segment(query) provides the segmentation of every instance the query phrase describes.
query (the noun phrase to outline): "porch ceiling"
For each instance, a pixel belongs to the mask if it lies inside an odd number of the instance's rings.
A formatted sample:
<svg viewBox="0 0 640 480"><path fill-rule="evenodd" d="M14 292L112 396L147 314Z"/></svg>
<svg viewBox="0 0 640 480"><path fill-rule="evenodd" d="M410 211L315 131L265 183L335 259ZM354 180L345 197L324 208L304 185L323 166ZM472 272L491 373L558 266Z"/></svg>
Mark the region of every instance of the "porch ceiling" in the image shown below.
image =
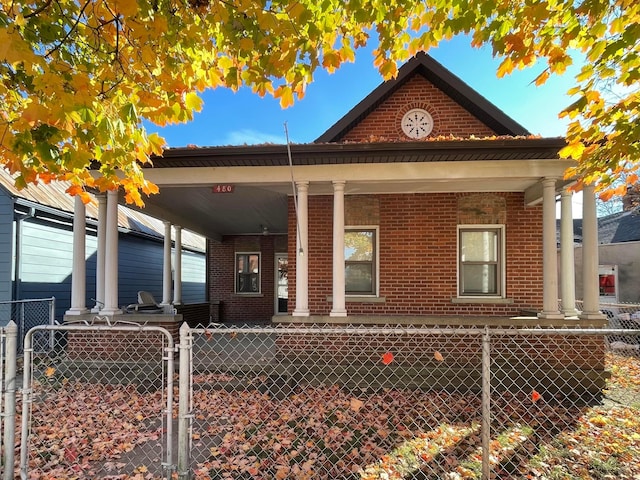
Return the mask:
<svg viewBox="0 0 640 480"><path fill-rule="evenodd" d="M270 235L287 233L288 196L292 194L292 179L309 181L309 195L331 195L333 191L332 180L345 180L345 194L368 194L470 192L525 192L527 203L534 204L541 199L540 179L549 176L561 179L568 162L559 159L554 154L564 142L560 139L527 139L518 141L500 142L493 141L431 142L400 144L317 144L293 146L293 170L288 165L285 146L227 147L168 150L163 158L154 159L154 167L145 169L145 177L160 186L160 193L145 199L146 213L218 241L223 235L262 234L265 227ZM233 186L231 193L214 193L215 185Z"/></svg>

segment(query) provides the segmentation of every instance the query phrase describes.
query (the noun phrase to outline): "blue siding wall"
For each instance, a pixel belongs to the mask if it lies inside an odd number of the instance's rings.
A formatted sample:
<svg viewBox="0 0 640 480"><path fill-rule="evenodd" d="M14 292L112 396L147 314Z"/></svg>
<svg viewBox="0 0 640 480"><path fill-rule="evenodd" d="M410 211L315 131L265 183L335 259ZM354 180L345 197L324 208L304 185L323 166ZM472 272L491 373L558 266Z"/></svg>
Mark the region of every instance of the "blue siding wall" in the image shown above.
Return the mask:
<svg viewBox="0 0 640 480"><path fill-rule="evenodd" d="M18 299L56 297L56 319L60 321L70 305L72 258L72 232L69 227L51 222L29 218L22 223L20 279L16 286ZM163 246L161 242L125 234L119 234L119 307L137 302L137 291L142 290L150 291L159 303L162 299L162 268ZM183 299L187 303L205 302L205 255L186 252L183 255L183 271L189 272L183 283ZM89 309L96 303L90 298L95 296L95 278L97 241L95 235L89 234L86 239L87 300L86 305Z"/></svg>
<svg viewBox="0 0 640 480"><path fill-rule="evenodd" d="M139 238L125 236L120 233L119 242L119 305L124 306L137 302L137 291L144 290L151 292L159 304L162 299L162 279L163 247L161 243Z"/></svg>
<svg viewBox="0 0 640 480"><path fill-rule="evenodd" d="M204 254L186 251L183 251L182 258L182 303L186 304L195 303L201 303L206 301L206 285L204 280L206 273L206 264Z"/></svg>
<svg viewBox="0 0 640 480"><path fill-rule="evenodd" d="M13 245L13 200L0 188L0 301L12 300L12 291L13 261L14 252Z"/></svg>

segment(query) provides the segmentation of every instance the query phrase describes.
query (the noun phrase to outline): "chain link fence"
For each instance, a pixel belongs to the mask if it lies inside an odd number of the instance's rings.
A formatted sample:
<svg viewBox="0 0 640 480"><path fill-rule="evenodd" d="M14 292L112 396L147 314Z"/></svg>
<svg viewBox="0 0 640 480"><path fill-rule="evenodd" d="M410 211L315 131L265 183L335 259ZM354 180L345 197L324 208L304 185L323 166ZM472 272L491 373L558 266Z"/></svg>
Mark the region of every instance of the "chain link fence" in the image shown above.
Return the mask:
<svg viewBox="0 0 640 480"><path fill-rule="evenodd" d="M174 349L172 336L162 328L129 324L109 324L98 318L91 324L77 324L35 327L26 334L24 346L24 369L20 412L17 423L22 441L19 459L16 463L16 476L32 479L84 479L169 478L174 468L172 436L173 428L172 414L174 370ZM45 351L34 348L40 336L53 339L53 349Z"/></svg>
<svg viewBox="0 0 640 480"><path fill-rule="evenodd" d="M24 336L33 327L41 325L53 325L55 322L55 297L50 298L34 299L11 301L0 301L0 326L6 326L10 321L14 321L18 328L18 351L22 353ZM53 347L47 336L43 336L35 347L45 351Z"/></svg>
<svg viewBox="0 0 640 480"><path fill-rule="evenodd" d="M637 348L614 351L608 339L619 330L486 329L375 327L289 327L277 328L217 328L182 330L181 349L189 363L190 381L181 389L179 422L184 451L178 455L178 478L217 479L387 479L636 478L640 473L640 424L633 420L640 412L640 369ZM615 451L580 446L581 436L600 437L617 433ZM623 379L626 371L635 372L637 384Z"/></svg>
<svg viewBox="0 0 640 480"><path fill-rule="evenodd" d="M20 450L5 449L4 464L4 480L19 476L26 479L233 479L237 480L372 479L635 479L640 473L640 345L611 340L622 333L636 339L640 330L586 329L486 329L401 327L312 326L181 328L178 349L165 329L126 324L109 325L98 319L92 324L34 327L25 338L24 366L16 408L5 393L15 392L15 371L4 370L3 397L4 445L20 445ZM36 337L53 338L54 349L42 351L33 348ZM179 372L174 365L174 352L180 351ZM16 424L6 426L13 410Z"/></svg>
<svg viewBox="0 0 640 480"><path fill-rule="evenodd" d="M609 328L616 329L636 330L640 329L640 304L636 303L600 303L600 310L607 318ZM624 332L620 334L615 334L609 337L609 341L616 347L625 347L618 344L637 345L640 341L640 337L632 334L625 334ZM582 309L582 301L577 301L576 305L578 309Z"/></svg>

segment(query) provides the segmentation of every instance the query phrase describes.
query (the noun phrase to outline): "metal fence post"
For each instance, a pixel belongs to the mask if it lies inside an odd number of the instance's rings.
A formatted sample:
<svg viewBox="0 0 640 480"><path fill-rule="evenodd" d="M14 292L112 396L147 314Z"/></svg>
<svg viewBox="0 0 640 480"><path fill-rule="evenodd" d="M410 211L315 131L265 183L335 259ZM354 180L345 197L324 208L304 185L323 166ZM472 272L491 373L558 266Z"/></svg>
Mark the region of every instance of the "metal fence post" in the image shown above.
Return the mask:
<svg viewBox="0 0 640 480"><path fill-rule="evenodd" d="M16 375L17 353L17 338L18 328L16 322L10 321L5 329L5 370L3 390L4 394L3 444L4 446L4 480L12 480L14 476L13 468L15 455L15 431L16 409Z"/></svg>
<svg viewBox="0 0 640 480"><path fill-rule="evenodd" d="M481 429L482 457L482 480L489 480L490 476L490 457L491 453L490 449L491 435L491 351L489 327L485 326L484 332L482 336L482 425Z"/></svg>
<svg viewBox="0 0 640 480"><path fill-rule="evenodd" d="M23 374L22 397L22 406L21 429L20 439L21 443L20 452L20 476L22 480L28 478L28 455L29 433L29 425L31 406L30 406L32 390L31 386L32 362L33 349L32 346L32 331L28 331L23 340Z"/></svg>
<svg viewBox="0 0 640 480"><path fill-rule="evenodd" d="M190 421L191 407L190 403L191 375L191 341L192 339L191 330L186 322L180 328L179 359L179 395L178 418L178 478L181 480L188 480L191 478L190 471L190 443L191 439L190 430Z"/></svg>
<svg viewBox="0 0 640 480"><path fill-rule="evenodd" d="M167 479L171 479L171 473L175 467L173 460L173 401L174 375L175 347L172 341L169 346L165 348L166 357L164 355L163 360L167 362L167 372L166 376L167 384L167 401L165 415L167 437L166 448L166 458L165 465L166 469ZM171 334L167 333L168 338L172 339Z"/></svg>
<svg viewBox="0 0 640 480"><path fill-rule="evenodd" d="M55 297L51 297L51 300L49 310L49 325L54 325L55 323ZM51 331L49 334L50 351L53 351L55 347L55 342L54 331Z"/></svg>

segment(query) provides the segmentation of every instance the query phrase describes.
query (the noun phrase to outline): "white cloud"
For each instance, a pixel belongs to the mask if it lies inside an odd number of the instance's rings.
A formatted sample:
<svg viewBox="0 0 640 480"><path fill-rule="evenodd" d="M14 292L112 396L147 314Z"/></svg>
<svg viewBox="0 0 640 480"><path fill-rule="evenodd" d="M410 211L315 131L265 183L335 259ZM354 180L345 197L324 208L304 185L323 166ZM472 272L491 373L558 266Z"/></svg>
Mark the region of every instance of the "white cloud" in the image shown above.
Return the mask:
<svg viewBox="0 0 640 480"><path fill-rule="evenodd" d="M281 135L275 135L250 129L243 129L230 132L225 136L222 144L229 145L245 145L266 144L270 143L275 144L286 144L286 139L284 133Z"/></svg>

